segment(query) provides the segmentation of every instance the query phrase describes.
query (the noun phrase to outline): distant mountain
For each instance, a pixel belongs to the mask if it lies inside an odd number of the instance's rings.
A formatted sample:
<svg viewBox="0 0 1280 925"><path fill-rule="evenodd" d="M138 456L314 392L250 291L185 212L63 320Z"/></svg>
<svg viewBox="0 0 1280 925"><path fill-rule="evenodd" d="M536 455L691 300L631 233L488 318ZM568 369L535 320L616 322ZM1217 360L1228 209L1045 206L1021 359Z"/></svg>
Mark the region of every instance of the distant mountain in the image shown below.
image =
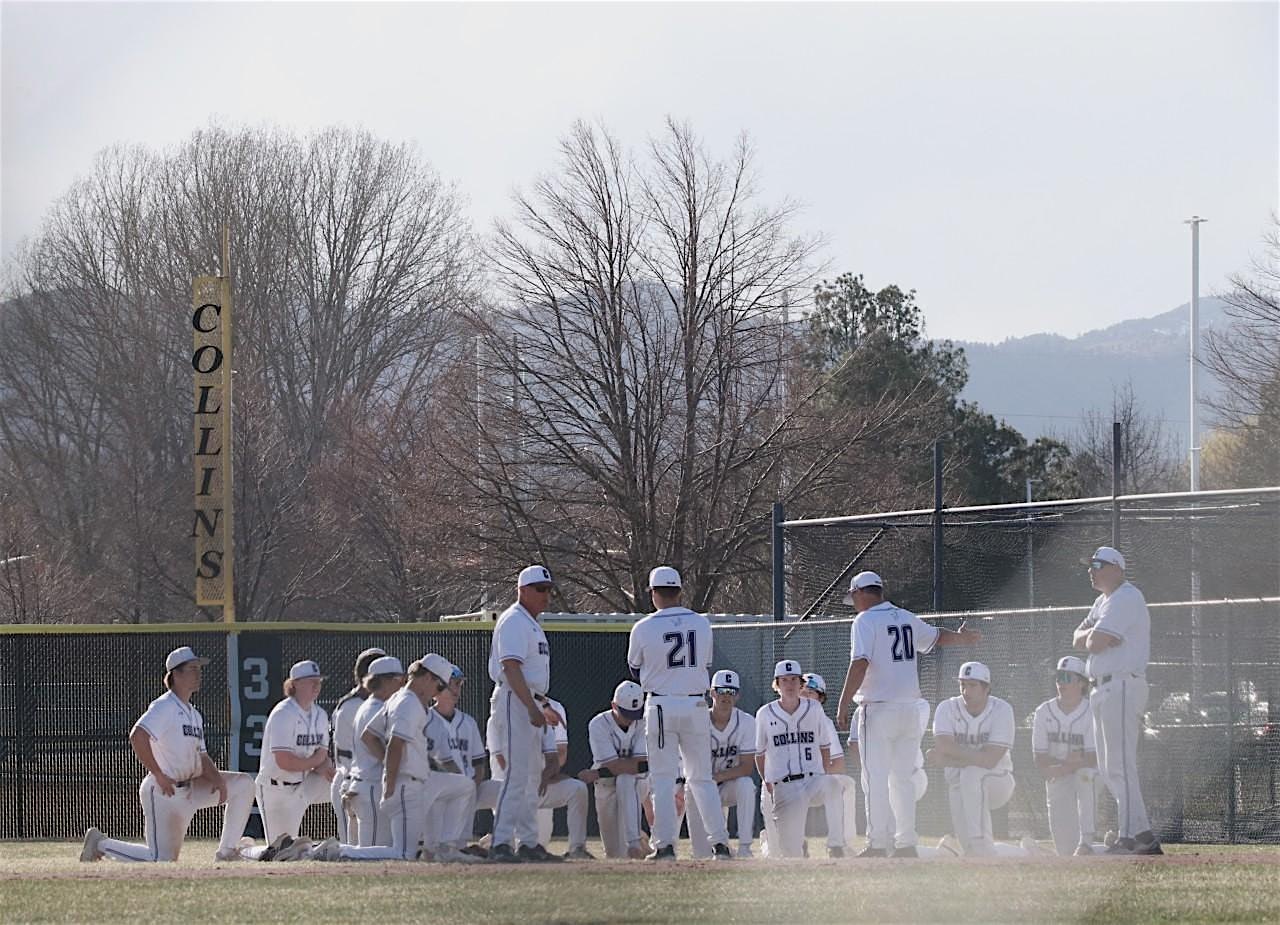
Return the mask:
<svg viewBox="0 0 1280 925"><path fill-rule="evenodd" d="M1090 408L1110 409L1114 389L1131 380L1137 402L1150 414L1163 416L1176 434L1185 429L1189 414L1189 303L1151 318L1128 320L1072 338L1051 334L1037 334L1007 340L998 344L961 342L969 362L969 381L962 395L985 411L1017 428L1029 439L1048 434L1066 435L1078 426L1081 414ZM1202 298L1199 304L1201 337L1210 329L1223 327L1228 321L1220 298ZM1216 392L1218 386L1203 369L1198 383L1201 398ZM1208 412L1202 409L1201 424L1208 424Z"/></svg>

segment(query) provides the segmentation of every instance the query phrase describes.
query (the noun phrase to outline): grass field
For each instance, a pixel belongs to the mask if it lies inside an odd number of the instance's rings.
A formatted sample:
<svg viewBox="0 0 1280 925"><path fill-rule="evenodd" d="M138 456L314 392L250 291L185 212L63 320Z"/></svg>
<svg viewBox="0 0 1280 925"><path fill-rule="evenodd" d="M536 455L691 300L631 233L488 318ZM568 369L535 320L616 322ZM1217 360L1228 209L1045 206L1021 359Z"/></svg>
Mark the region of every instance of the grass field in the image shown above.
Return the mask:
<svg viewBox="0 0 1280 925"><path fill-rule="evenodd" d="M1011 922L1280 922L1280 848L1171 846L1165 858L820 861L712 863L577 862L558 865L466 866L400 863L340 864L214 864L212 843L187 842L182 861L173 865L80 864L78 843L0 843L0 921L355 922L406 921L513 923L640 923ZM816 857L825 853L816 839L811 846Z"/></svg>

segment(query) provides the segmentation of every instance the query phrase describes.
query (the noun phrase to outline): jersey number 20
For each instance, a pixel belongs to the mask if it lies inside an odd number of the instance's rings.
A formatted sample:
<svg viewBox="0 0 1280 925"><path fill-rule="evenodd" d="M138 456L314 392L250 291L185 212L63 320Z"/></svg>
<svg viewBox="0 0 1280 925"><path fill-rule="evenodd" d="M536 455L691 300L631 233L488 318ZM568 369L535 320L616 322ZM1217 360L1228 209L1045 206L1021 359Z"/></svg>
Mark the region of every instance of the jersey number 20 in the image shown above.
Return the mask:
<svg viewBox="0 0 1280 925"><path fill-rule="evenodd" d="M691 630L684 634L673 632L663 634L663 641L671 645L668 654L668 664L669 668L692 667L697 667L696 646L696 631ZM687 648L687 657L685 653Z"/></svg>
<svg viewBox="0 0 1280 925"><path fill-rule="evenodd" d="M894 661L913 660L915 653L913 639L913 631L910 624L904 624L900 626L890 625L887 630L891 638L891 653Z"/></svg>

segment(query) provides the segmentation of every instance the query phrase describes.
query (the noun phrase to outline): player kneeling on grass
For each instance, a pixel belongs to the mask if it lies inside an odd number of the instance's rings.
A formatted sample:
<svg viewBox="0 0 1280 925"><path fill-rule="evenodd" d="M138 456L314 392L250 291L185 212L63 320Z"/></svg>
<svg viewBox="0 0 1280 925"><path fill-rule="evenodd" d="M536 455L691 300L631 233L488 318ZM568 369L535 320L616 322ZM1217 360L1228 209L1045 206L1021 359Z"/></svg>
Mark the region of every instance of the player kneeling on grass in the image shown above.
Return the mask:
<svg viewBox="0 0 1280 925"><path fill-rule="evenodd" d="M363 847L392 845L390 819L381 807L383 766L388 736L386 703L403 685L405 678L404 670L398 657L384 656L374 660L369 666L363 683L371 695L361 703L354 719L354 758L348 773L343 795L344 807L352 820L345 843Z"/></svg>
<svg viewBox="0 0 1280 925"><path fill-rule="evenodd" d="M593 761L592 768L579 772L579 779L586 784L593 784L596 809L601 837L606 857L640 859L646 856L641 825L642 803L649 793L643 689L634 681L623 681L616 687L610 709L593 716L587 726Z"/></svg>
<svg viewBox="0 0 1280 925"><path fill-rule="evenodd" d="M715 673L712 682L712 703L710 707L712 778L718 789L722 808L736 807L738 830L738 858L751 858L757 790L752 778L756 743L754 717L737 707L741 684L738 672L721 670ZM684 804L695 858L709 858L714 856L713 845L690 791L686 790Z"/></svg>
<svg viewBox="0 0 1280 925"><path fill-rule="evenodd" d="M331 717L331 739L335 760L336 772L331 782L330 797L337 821L338 839L343 842L356 843L356 833L348 830L356 823L349 804L344 798L347 788L348 779L354 760L356 735L355 720L360 707L370 695L366 680L369 665L378 658L387 655L383 649L374 647L364 650L357 656L354 666L354 686L338 700Z"/></svg>
<svg viewBox="0 0 1280 925"><path fill-rule="evenodd" d="M148 772L138 790L144 816L145 846L107 838L95 827L86 832L80 861L91 862L106 857L121 861L177 861L191 817L201 808L227 804L222 834L216 860L237 860L237 846L248 819L253 800L253 786L248 774L218 772L205 748L203 718L191 700L200 687L203 667L209 660L197 657L190 647L175 648L166 658L164 684L169 691L152 702L135 724L128 739L133 750Z"/></svg>
<svg viewBox="0 0 1280 925"><path fill-rule="evenodd" d="M463 852L472 836L477 796L475 781L477 769L485 764L486 752L476 721L457 707L465 677L460 667L451 666L448 685L436 696L434 705L428 712L428 745L432 770L431 786L437 795L427 822L424 842L437 861L476 862L481 858Z"/></svg>
<svg viewBox="0 0 1280 925"><path fill-rule="evenodd" d="M810 805L819 799L826 809L828 856L843 857L845 844L843 794L840 783L824 769L830 758L829 750L821 744L826 733L825 714L817 701L801 698L802 673L798 662L786 658L775 665L773 686L779 695L778 699L760 708L756 714L756 765L764 784L761 794L761 811L772 818L778 844L770 844L770 857L797 858L803 856L807 815Z"/></svg>
<svg viewBox="0 0 1280 925"><path fill-rule="evenodd" d="M963 664L959 672L960 695L939 703L934 716L934 746L924 756L931 765L944 767L954 831L966 856L1024 855L1026 851L1009 845L996 846L992 834L991 811L1004 806L1010 799L1015 788L1010 752L1014 738L1014 717L1012 708L1006 701L990 695L991 678L989 669L982 663L970 661Z"/></svg>
<svg viewBox="0 0 1280 925"><path fill-rule="evenodd" d="M1057 664L1055 679L1058 696L1039 705L1034 713L1032 746L1035 763L1046 779L1046 793L1050 830L1058 855L1090 855L1094 853L1096 790L1098 780L1093 718L1087 693L1088 685L1083 659L1066 655Z"/></svg>

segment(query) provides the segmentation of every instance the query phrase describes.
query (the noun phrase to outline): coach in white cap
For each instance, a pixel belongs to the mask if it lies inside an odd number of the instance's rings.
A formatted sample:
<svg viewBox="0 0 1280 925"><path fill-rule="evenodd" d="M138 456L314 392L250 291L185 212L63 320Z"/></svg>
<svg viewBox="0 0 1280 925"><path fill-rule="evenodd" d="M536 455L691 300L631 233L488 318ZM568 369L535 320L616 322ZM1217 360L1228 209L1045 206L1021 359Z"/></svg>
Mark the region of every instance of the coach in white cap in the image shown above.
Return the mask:
<svg viewBox="0 0 1280 925"><path fill-rule="evenodd" d="M546 609L554 583L551 573L542 565L530 565L520 572L517 583L517 600L500 617L494 629L488 666L490 678L496 685L490 705L495 737L506 760L506 775L497 800L489 859L500 862L554 860L538 840L537 808L543 763L541 730L547 723L540 704L546 697L550 680L549 642L537 617Z"/></svg>
<svg viewBox="0 0 1280 925"><path fill-rule="evenodd" d="M712 778L710 717L704 699L709 686L709 670L713 660L711 621L681 605L682 581L677 569L663 565L650 571L649 585L656 612L638 621L631 630L628 649L628 665L647 695L645 715L646 742L654 804L653 849L649 860L674 859L678 828L675 793L679 769L683 767L688 791L692 794L717 859L730 859L727 829L718 789Z"/></svg>
<svg viewBox="0 0 1280 925"><path fill-rule="evenodd" d="M1142 716L1149 696L1146 672L1150 648L1150 617L1143 593L1125 578L1126 558L1112 546L1099 547L1088 561L1091 584L1099 593L1086 617L1073 634L1073 647L1089 652L1086 669L1095 687L1090 696L1100 773L1118 803L1118 839L1108 853L1163 854L1161 847L1152 831L1141 791L1136 752L1143 728Z"/></svg>
<svg viewBox="0 0 1280 925"><path fill-rule="evenodd" d="M928 624L884 598L884 582L876 572L864 571L853 576L845 602L853 605L858 614L851 629L851 661L837 707L837 727L847 728L851 700L859 702L859 738L868 820L868 844L858 857L916 857L915 805L911 780L921 739L917 705L920 695L916 655L941 646L977 643L982 633L961 626L956 632ZM890 778L896 778L898 786L890 787Z"/></svg>

